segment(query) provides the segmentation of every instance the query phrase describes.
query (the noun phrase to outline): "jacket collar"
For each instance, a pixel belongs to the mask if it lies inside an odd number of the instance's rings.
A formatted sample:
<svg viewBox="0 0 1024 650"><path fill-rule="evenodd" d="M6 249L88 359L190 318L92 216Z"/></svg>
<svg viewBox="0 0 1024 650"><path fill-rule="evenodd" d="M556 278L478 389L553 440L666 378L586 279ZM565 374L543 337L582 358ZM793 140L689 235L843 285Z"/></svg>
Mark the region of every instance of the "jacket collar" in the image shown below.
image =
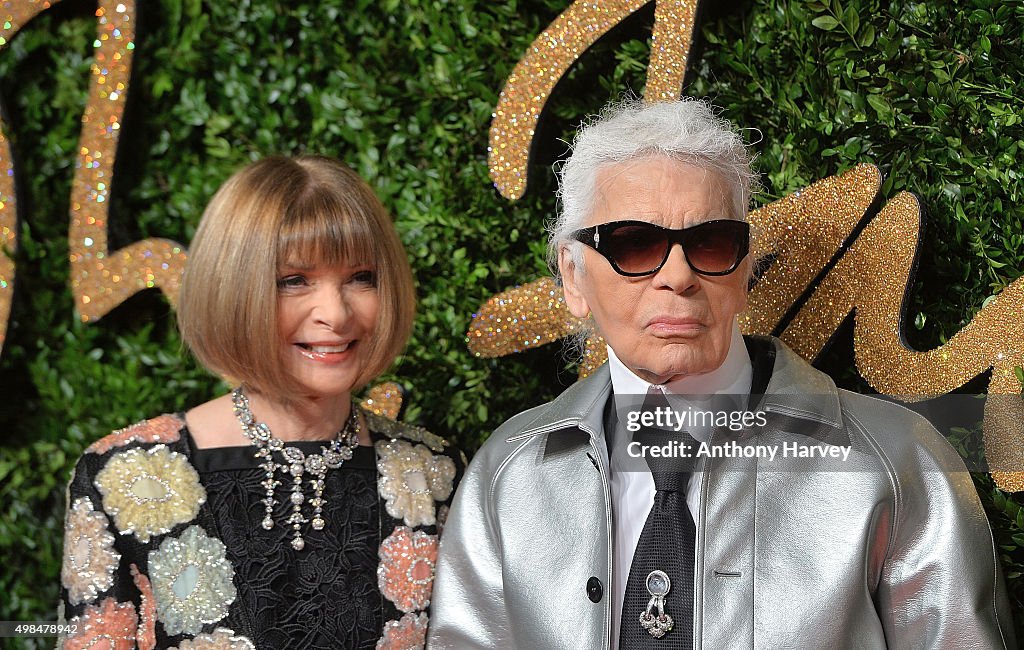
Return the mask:
<svg viewBox="0 0 1024 650"><path fill-rule="evenodd" d="M606 362L588 377L573 384L552 401L535 409L536 417L530 422L507 438L510 443L534 435L570 428L581 429L595 439L603 440L604 434L603 418L605 405L611 396L612 389L608 365Z"/></svg>
<svg viewBox="0 0 1024 650"><path fill-rule="evenodd" d="M843 424L839 393L834 381L826 374L813 367L777 338L757 337L747 337L748 348L767 350L774 358L774 364L763 395L754 410L761 410L771 415L770 424L775 429L813 438L834 445L850 445L850 438ZM756 392L752 397L752 402L757 399ZM755 378L755 391L758 382Z"/></svg>
<svg viewBox="0 0 1024 650"><path fill-rule="evenodd" d="M838 390L829 375L815 369L776 337L745 336L745 341L751 356L754 372L752 402L757 402L752 410L762 410L771 416L771 427L810 437L832 444L849 444L849 437L843 427ZM604 409L612 391L608 365L604 364L590 376L572 385L552 401L536 409L533 419L508 437L507 442L514 442L532 436L567 429L580 429L597 442L604 440ZM763 396L758 399L759 386L765 386ZM771 374L765 385L764 377L766 372Z"/></svg>

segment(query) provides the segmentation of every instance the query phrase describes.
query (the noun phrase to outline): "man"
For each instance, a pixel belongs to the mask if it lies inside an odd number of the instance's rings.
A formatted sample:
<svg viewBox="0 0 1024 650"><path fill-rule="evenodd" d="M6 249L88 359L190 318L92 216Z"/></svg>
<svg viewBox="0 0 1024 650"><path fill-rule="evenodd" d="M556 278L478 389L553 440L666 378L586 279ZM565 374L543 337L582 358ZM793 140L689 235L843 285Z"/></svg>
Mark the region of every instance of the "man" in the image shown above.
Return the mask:
<svg viewBox="0 0 1024 650"><path fill-rule="evenodd" d="M430 636L433 648L1014 648L1008 608L991 533L969 476L955 452L925 420L901 407L841 390L776 339L741 337L735 318L745 307L751 268L746 214L751 183L750 158L739 136L702 101L647 104L624 102L582 130L560 175L562 211L552 229L551 244L571 313L589 320L608 343L609 364L547 404L519 414L494 432L471 463L448 518L438 564ZM680 426L681 416L709 404L713 396L736 396L752 419ZM698 462L682 471L654 463L654 449L675 450L683 440ZM646 414L624 405L630 397L658 405ZM651 443L652 426L676 436ZM667 422L648 417L673 411Z"/></svg>

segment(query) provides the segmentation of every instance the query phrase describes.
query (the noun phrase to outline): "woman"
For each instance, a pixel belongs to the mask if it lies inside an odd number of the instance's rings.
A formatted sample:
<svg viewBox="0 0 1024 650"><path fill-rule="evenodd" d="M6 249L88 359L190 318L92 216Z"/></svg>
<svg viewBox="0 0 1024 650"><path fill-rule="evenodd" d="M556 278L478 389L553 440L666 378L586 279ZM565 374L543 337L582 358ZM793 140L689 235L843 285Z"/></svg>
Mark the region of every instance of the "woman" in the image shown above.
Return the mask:
<svg viewBox="0 0 1024 650"><path fill-rule="evenodd" d="M105 634L117 648L328 648L419 647L423 643L439 533L461 462L442 439L422 429L396 423L357 408L352 395L388 367L407 342L414 314L413 282L403 248L385 210L369 187L342 164L322 157L271 157L240 170L220 188L205 212L192 245L177 316L184 341L204 367L236 383L237 389L181 414L163 415L115 432L86 449L70 483L62 580L63 616L74 630L64 641L64 648L88 647Z"/></svg>

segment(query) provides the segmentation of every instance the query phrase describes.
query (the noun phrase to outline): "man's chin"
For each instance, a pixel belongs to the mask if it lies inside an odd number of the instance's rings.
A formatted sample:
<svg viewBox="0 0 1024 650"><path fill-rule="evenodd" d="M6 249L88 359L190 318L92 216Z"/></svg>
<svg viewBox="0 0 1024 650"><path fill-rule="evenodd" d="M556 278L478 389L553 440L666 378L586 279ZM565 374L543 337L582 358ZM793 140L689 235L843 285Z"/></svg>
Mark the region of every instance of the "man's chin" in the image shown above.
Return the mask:
<svg viewBox="0 0 1024 650"><path fill-rule="evenodd" d="M643 374L639 372L636 373L650 383L655 384L661 384L673 382L684 378L696 376L708 373L718 368L724 362L724 358L716 364L701 355L697 358L690 357L669 363L651 364L650 369L644 369Z"/></svg>
<svg viewBox="0 0 1024 650"><path fill-rule="evenodd" d="M670 367L663 367L656 370L642 370L634 371L637 375L649 383L657 385L668 383L686 377L702 373L692 371L689 366L683 367L674 366Z"/></svg>

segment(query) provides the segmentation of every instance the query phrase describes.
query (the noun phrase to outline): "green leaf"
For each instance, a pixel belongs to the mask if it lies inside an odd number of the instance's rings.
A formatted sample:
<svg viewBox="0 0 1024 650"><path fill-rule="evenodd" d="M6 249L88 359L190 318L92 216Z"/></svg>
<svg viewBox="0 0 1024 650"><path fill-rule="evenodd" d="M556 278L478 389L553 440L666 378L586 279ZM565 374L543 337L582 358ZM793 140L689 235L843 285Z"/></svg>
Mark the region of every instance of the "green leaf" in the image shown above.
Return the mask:
<svg viewBox="0 0 1024 650"><path fill-rule="evenodd" d="M855 34L858 32L860 25L860 19L857 8L850 4L844 11L842 17L842 21L850 34Z"/></svg>
<svg viewBox="0 0 1024 650"><path fill-rule="evenodd" d="M830 16L819 16L811 21L812 25L820 29L827 31L833 31L840 23L834 18Z"/></svg>
<svg viewBox="0 0 1024 650"><path fill-rule="evenodd" d="M921 312L918 312L915 317L914 321L914 325L917 330L922 330L926 323L927 318L925 314Z"/></svg>
<svg viewBox="0 0 1024 650"><path fill-rule="evenodd" d="M869 94L866 98L867 104L871 106L875 111L880 119L886 120L891 116L892 110L890 105L881 95L875 94Z"/></svg>
<svg viewBox="0 0 1024 650"><path fill-rule="evenodd" d="M875 29L872 25L868 24L861 30L858 36L858 42L861 47L870 47L875 41L876 33Z"/></svg>

